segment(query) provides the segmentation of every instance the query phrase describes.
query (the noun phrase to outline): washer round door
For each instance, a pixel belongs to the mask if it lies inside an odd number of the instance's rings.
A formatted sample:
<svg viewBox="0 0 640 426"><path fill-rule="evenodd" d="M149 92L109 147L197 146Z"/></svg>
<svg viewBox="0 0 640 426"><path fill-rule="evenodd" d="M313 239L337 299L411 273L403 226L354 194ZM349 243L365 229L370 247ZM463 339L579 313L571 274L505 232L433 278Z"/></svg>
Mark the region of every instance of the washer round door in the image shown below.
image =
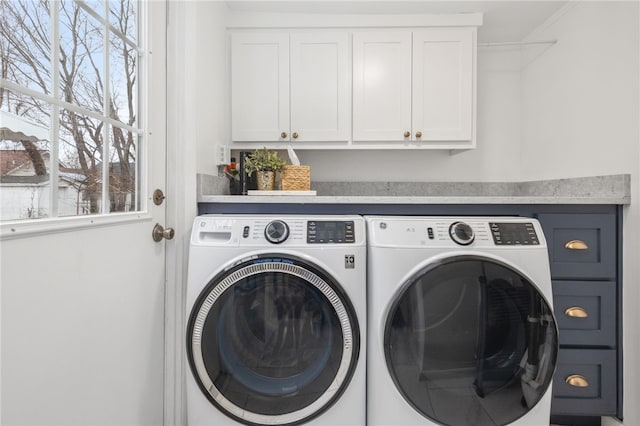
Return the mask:
<svg viewBox="0 0 640 426"><path fill-rule="evenodd" d="M323 270L297 257L272 254L254 256L225 270L209 282L192 309L187 330L187 348L189 364L196 381L204 394L218 409L239 422L256 425L279 425L305 422L323 412L337 400L349 383L358 360L360 343L359 327L354 309L338 283Z"/></svg>
<svg viewBox="0 0 640 426"><path fill-rule="evenodd" d="M534 284L520 273L507 265L489 258L477 256L456 256L424 267L403 285L388 314L384 339L384 349L388 368L397 388L408 403L424 416L439 424L453 426L507 425L526 414L539 401L550 386L556 363L558 343L557 329L551 308Z"/></svg>

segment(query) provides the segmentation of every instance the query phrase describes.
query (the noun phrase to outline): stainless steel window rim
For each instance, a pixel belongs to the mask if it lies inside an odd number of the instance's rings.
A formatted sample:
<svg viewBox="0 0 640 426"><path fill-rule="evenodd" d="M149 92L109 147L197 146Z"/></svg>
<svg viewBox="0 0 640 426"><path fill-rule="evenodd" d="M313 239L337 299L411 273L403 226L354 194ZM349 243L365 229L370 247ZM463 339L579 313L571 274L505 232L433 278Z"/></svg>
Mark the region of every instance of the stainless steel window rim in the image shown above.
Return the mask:
<svg viewBox="0 0 640 426"><path fill-rule="evenodd" d="M198 311L194 324L192 335L192 345L193 361L200 380L207 391L219 405L233 415L250 422L267 425L291 423L305 419L322 409L340 390L350 369L353 347L353 339L352 328L347 311L342 301L330 285L317 275L303 267L293 264L273 261L250 264L237 270L226 276L216 285L203 302ZM210 310L222 294L230 287L243 278L269 272L281 272L301 278L315 287L327 298L339 318L343 337L343 352L339 367L333 382L325 392L311 404L302 409L289 413L278 415L265 415L247 411L231 402L217 389L206 371L201 348L202 331Z"/></svg>

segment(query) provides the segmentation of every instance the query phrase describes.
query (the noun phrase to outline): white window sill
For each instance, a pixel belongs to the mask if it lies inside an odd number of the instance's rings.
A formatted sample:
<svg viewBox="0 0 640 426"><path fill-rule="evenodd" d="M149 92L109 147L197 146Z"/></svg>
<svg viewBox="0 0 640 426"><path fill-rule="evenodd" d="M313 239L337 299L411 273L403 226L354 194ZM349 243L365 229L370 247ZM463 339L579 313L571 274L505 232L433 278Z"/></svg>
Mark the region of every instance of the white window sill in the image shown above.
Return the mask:
<svg viewBox="0 0 640 426"><path fill-rule="evenodd" d="M146 212L134 212L132 213L115 213L104 215L78 216L57 218L10 221L0 223L0 241L25 237L46 235L55 233L76 231L93 228L108 226L113 226L126 223L137 222L152 221L151 215Z"/></svg>

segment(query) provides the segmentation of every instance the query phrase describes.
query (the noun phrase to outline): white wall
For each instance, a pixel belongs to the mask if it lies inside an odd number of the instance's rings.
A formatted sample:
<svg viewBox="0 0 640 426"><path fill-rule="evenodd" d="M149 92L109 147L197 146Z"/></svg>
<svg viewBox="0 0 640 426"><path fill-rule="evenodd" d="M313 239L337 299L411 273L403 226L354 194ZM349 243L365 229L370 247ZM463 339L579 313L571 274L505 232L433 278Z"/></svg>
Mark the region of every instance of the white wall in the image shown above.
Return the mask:
<svg viewBox="0 0 640 426"><path fill-rule="evenodd" d="M523 179L559 178L624 173L632 174L632 203L624 212L623 271L624 377L624 425L640 425L640 370L640 336L635 325L640 322L640 311L636 308L640 302L640 270L638 263L640 224L640 57L639 2L574 2L531 37L539 39L557 39L558 43L532 60L522 73L522 155Z"/></svg>
<svg viewBox="0 0 640 426"><path fill-rule="evenodd" d="M0 220L15 220L20 219L49 217L49 202L50 194L49 187L50 181L46 181L45 183L33 185L13 184L3 184L0 188ZM81 204L83 204L83 199L76 188L67 184L63 181L58 187L58 216L74 216L83 214Z"/></svg>
<svg viewBox="0 0 640 426"><path fill-rule="evenodd" d="M558 43L533 60L522 72L523 108L522 148L524 157L539 161L524 161L522 165L523 177L542 178L568 177L602 174L633 173L638 171L637 153L638 149L638 51L639 47L638 18L638 2L575 2L548 27L539 31L535 36L541 39L557 39Z"/></svg>
<svg viewBox="0 0 640 426"><path fill-rule="evenodd" d="M187 61L186 73L184 82L188 92L188 102L185 106L189 111L193 128L189 129L194 140L189 142L197 144L197 173L217 175L217 148L224 146L229 147L230 133L230 106L227 71L228 67L227 58L226 18L227 10L223 2L213 1L190 1L181 6L186 9L188 25L184 29L189 41L188 52L185 53Z"/></svg>
<svg viewBox="0 0 640 426"><path fill-rule="evenodd" d="M43 185L19 185L3 184L0 190L0 220L9 220L46 217L49 211L49 183L48 181Z"/></svg>

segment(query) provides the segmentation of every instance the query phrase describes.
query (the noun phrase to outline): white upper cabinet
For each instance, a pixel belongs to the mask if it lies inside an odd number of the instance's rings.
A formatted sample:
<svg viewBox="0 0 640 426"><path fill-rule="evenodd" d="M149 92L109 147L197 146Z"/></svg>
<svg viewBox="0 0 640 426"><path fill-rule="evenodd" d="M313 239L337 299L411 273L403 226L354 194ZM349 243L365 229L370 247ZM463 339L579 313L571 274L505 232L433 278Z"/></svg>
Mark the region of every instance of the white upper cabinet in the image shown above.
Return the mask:
<svg viewBox="0 0 640 426"><path fill-rule="evenodd" d="M234 142L288 142L299 143L320 141L329 142L333 141L348 142L350 135L350 84L349 39L347 32L299 32L285 33L264 31L264 33L231 33L231 70L232 138Z"/></svg>
<svg viewBox="0 0 640 426"><path fill-rule="evenodd" d="M462 14L454 17L423 16L398 18L389 22L369 17L347 18L356 25L348 27L337 24L338 29L330 29L321 21L302 21L300 28L279 27L279 22L265 22L251 15L234 20L230 29L231 133L234 149L251 149L259 145L279 150L290 145L302 149L469 149L476 147L476 36L481 17Z"/></svg>
<svg viewBox="0 0 640 426"><path fill-rule="evenodd" d="M390 141L403 140L405 132L411 132L411 32L390 32L370 31L372 32L355 33L353 37L353 83L354 87L353 104L353 141Z"/></svg>
<svg viewBox="0 0 640 426"><path fill-rule="evenodd" d="M475 27L458 28L434 28L411 31L369 31L356 33L353 37L354 79L353 142L404 142L413 147L454 148L475 148Z"/></svg>
<svg viewBox="0 0 640 426"><path fill-rule="evenodd" d="M412 136L414 140L433 141L471 141L473 137L474 113L474 58L473 42L475 29L431 29L413 32L413 67Z"/></svg>
<svg viewBox="0 0 640 426"><path fill-rule="evenodd" d="M281 133L289 134L289 33L244 34L231 34L231 95L232 139L236 141L275 141L282 140Z"/></svg>
<svg viewBox="0 0 640 426"><path fill-rule="evenodd" d="M291 98L291 137L298 142L313 141L349 141L351 128L350 97L349 40L347 33L331 33L306 34L298 33L291 34L291 74L290 78Z"/></svg>

